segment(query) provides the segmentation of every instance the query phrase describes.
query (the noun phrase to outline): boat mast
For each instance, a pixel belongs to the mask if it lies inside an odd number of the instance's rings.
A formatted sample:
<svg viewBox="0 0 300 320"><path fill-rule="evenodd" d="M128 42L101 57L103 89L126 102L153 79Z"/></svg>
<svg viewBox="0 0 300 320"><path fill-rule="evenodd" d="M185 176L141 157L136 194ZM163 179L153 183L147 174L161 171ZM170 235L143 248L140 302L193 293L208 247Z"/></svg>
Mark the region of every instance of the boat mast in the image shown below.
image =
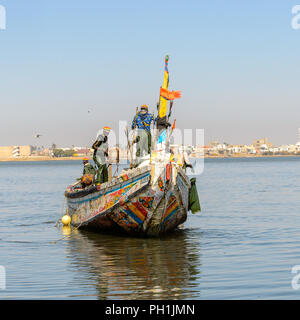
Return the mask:
<svg viewBox="0 0 300 320"><path fill-rule="evenodd" d="M168 100L160 94L158 110L158 117L160 118L164 118L162 117L166 116L167 110L167 106ZM162 88L167 90L169 85L169 76L168 67L169 55L166 55L165 60L164 75Z"/></svg>

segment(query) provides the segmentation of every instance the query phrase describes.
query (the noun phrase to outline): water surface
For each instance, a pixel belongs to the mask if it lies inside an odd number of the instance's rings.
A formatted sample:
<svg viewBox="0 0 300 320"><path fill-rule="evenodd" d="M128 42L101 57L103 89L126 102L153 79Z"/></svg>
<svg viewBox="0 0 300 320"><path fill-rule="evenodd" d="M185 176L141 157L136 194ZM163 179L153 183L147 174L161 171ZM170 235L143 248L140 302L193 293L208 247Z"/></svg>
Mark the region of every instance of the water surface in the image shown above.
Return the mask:
<svg viewBox="0 0 300 320"><path fill-rule="evenodd" d="M77 231L66 237L65 229L54 227L61 214L64 200L63 194L65 187L81 174L82 169L81 162L68 161L46 162L0 162L0 264L6 268L6 290L0 290L0 299L213 299L300 299L300 292L291 288L292 275L291 270L294 265L300 265L300 157L285 158L243 159L206 159L204 173L196 178L202 210L200 214L190 215L183 229L159 239L140 239Z"/></svg>

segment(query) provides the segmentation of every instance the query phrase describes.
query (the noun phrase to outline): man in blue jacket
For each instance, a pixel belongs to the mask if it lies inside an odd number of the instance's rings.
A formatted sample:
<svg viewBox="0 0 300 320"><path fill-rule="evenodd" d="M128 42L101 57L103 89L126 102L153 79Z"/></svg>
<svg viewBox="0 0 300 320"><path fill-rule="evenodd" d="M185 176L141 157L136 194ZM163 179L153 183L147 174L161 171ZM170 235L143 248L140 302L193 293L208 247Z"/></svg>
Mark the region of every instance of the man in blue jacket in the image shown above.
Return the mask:
<svg viewBox="0 0 300 320"><path fill-rule="evenodd" d="M151 144L152 140L151 133L151 124L154 120L155 123L154 115L148 112L148 106L146 105L142 105L139 112L136 115L133 120L132 125L132 129L133 129L137 128L138 130L136 138L134 142L135 143L139 143L137 144L137 148L136 157L138 158L144 155L142 154L144 153L149 154L151 151Z"/></svg>

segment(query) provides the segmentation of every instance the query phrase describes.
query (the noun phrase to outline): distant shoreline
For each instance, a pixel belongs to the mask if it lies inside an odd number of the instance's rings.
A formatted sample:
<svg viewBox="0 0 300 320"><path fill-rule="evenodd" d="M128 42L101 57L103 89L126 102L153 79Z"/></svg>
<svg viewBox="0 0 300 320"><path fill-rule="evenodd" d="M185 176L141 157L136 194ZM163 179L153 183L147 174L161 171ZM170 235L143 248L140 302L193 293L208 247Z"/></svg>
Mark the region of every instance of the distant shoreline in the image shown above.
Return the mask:
<svg viewBox="0 0 300 320"><path fill-rule="evenodd" d="M0 162L24 162L29 161L27 162L34 161L38 162L47 161L74 161L78 161L83 160L84 157L56 157L36 156L28 156L30 157L10 158L0 158ZM226 159L245 158L268 158L289 157L295 157L300 156L300 155L295 154L285 155L247 155L237 154L239 155L225 156L220 156L222 155L214 156L204 156L204 159ZM198 159L202 159L202 157L190 157L193 159L198 158ZM88 157L89 160L92 160L92 157ZM122 160L126 160L125 158L123 159L119 159Z"/></svg>
<svg viewBox="0 0 300 320"><path fill-rule="evenodd" d="M287 157L300 157L300 155L299 154L295 154L279 155L244 155L238 154L240 155L224 156L206 156L203 158L208 159L206 158L213 159L225 159L238 158L270 158ZM195 156L194 158L196 158Z"/></svg>
<svg viewBox="0 0 300 320"><path fill-rule="evenodd" d="M37 161L35 162L44 161L54 161L73 160L81 160L85 157L60 157L58 158L52 157L38 156L32 157L28 156L30 157L11 158L0 158L0 162L13 162L32 161Z"/></svg>

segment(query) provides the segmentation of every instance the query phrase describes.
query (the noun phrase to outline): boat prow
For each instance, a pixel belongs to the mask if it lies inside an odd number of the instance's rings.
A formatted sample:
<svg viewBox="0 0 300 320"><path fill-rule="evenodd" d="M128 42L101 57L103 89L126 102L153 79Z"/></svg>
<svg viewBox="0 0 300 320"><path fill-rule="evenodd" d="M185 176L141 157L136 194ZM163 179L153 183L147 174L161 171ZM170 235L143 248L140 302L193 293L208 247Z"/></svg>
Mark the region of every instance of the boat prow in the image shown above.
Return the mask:
<svg viewBox="0 0 300 320"><path fill-rule="evenodd" d="M132 235L143 236L157 236L163 234L176 228L186 220L187 216L189 201L189 192L191 185L189 180L184 171L174 163L168 161L163 163L160 158L159 161L143 164L136 168L120 172L120 176L109 182L101 184L100 188L96 186L91 186L83 189L75 185L69 186L65 192L65 196L67 200L67 209L68 213L71 217L72 224L77 227L90 228L106 231L122 231Z"/></svg>

